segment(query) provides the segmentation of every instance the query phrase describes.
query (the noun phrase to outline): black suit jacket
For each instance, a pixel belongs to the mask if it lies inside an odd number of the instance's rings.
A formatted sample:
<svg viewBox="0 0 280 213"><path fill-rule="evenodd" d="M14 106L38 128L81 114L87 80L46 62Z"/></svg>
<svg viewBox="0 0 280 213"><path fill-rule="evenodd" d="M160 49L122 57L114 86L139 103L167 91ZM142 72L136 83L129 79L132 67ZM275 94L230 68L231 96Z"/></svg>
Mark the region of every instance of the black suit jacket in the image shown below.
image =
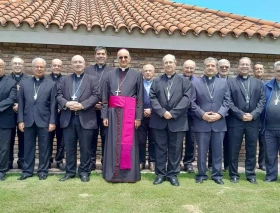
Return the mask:
<svg viewBox="0 0 280 213"><path fill-rule="evenodd" d="M57 106L55 97L56 95L56 84L51 80L44 77L43 81L41 82L40 87L38 91L38 95L36 100L34 100L34 93L35 95L34 86L35 81L33 77L22 82L19 92L18 109L18 122L24 122L25 127L31 127L35 121L36 125L41 128L50 126L48 124L56 124Z"/></svg>
<svg viewBox="0 0 280 213"><path fill-rule="evenodd" d="M31 77L25 74L22 74L21 81L20 82L16 82L16 86L17 84L20 88L22 82L25 80L30 78ZM14 80L15 80L15 75L13 72L8 76L6 77L8 77ZM18 103L19 93L18 91L17 93L17 98L16 103Z"/></svg>
<svg viewBox="0 0 280 213"><path fill-rule="evenodd" d="M16 101L17 96L16 81L13 80L7 76L4 75L0 81L0 128L12 128L16 126L16 122L14 118L14 115L13 106Z"/></svg>
<svg viewBox="0 0 280 213"><path fill-rule="evenodd" d="M114 68L109 66L106 64L104 68L103 73L100 80L99 85L99 89L101 90L102 88L103 83L104 85L104 80L105 80L107 75L109 71L115 70ZM84 72L89 75L97 77L97 72L98 74L97 68L97 64L93 65L91 65L87 67L86 67Z"/></svg>
<svg viewBox="0 0 280 213"><path fill-rule="evenodd" d="M240 76L235 77L237 78L232 78L228 79L228 84L230 89L232 101L230 107L228 121L228 127L234 127L241 126L245 125L245 123L251 126L255 127L259 127L260 123L260 116L264 108L265 103L264 88L262 81L251 77L249 77L250 84L249 89L249 95L250 99L249 106L249 110L246 111L246 107L245 92ZM253 120L249 122L242 121L242 118L245 113L249 113L253 115Z"/></svg>
<svg viewBox="0 0 280 213"><path fill-rule="evenodd" d="M84 109L79 111L79 119L81 124L84 129L97 129L96 113L94 109L95 104L100 101L98 82L96 77L84 74L83 81L81 85L79 94L77 98L77 101L82 104ZM57 85L57 99L58 103L62 109L61 112L60 122L61 128L66 128L69 124L71 119L72 113L70 109L65 107L66 103L71 100L73 84L74 74L72 74L61 78L60 82Z"/></svg>
<svg viewBox="0 0 280 213"><path fill-rule="evenodd" d="M187 79L180 75L176 74L175 73L173 85L170 91L170 99L168 102L167 95L168 79L165 74L155 79L154 78L150 91L150 100L152 108L152 112L150 120L150 127L157 129L164 129L168 125L169 130L173 132L184 131L188 131L188 122L187 113L190 102L191 92L191 82ZM168 120L163 117L163 115L166 111L170 112L173 118Z"/></svg>

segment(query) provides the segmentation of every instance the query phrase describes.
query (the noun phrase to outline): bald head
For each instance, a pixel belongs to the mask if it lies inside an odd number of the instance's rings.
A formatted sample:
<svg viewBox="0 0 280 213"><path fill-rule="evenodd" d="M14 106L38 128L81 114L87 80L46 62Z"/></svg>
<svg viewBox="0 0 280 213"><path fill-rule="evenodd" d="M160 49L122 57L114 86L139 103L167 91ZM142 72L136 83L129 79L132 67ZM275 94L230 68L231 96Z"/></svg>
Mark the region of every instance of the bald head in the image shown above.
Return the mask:
<svg viewBox="0 0 280 213"><path fill-rule="evenodd" d="M5 66L5 62L1 59L0 60L0 76L1 78L4 74L6 72L4 70Z"/></svg>
<svg viewBox="0 0 280 213"><path fill-rule="evenodd" d="M125 49L120 49L117 54L117 56L120 68L126 69L125 68L129 67L129 64L131 59L129 51Z"/></svg>
<svg viewBox="0 0 280 213"><path fill-rule="evenodd" d="M72 68L73 66L74 73L76 73L78 75L82 74L84 71L85 65L85 61L83 57L79 55L76 55L72 58L71 62Z"/></svg>
<svg viewBox="0 0 280 213"><path fill-rule="evenodd" d="M193 60L188 60L184 62L183 67L184 76L188 77L192 77L195 70L196 64Z"/></svg>
<svg viewBox="0 0 280 213"><path fill-rule="evenodd" d="M75 60L80 60L84 62L85 64L85 62L84 58L80 55L76 55L72 57L71 62L71 63Z"/></svg>
<svg viewBox="0 0 280 213"><path fill-rule="evenodd" d="M147 64L143 66L143 71L142 73L145 80L149 81L153 78L155 71L155 70L154 66L150 64Z"/></svg>
<svg viewBox="0 0 280 213"><path fill-rule="evenodd" d="M63 62L59 59L53 59L52 62L51 69L53 74L55 75L59 75L61 74Z"/></svg>

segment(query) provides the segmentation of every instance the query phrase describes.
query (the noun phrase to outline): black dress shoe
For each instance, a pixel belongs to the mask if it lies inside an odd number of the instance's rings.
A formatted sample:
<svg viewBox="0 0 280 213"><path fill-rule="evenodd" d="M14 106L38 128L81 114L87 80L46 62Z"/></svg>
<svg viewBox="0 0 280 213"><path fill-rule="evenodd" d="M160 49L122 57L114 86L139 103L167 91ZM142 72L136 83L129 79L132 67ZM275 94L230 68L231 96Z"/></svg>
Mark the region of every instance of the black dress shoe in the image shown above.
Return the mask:
<svg viewBox="0 0 280 213"><path fill-rule="evenodd" d="M22 175L16 180L24 180L31 177L33 176Z"/></svg>
<svg viewBox="0 0 280 213"><path fill-rule="evenodd" d="M5 176L3 175L4 176L0 176L0 181L5 181Z"/></svg>
<svg viewBox="0 0 280 213"><path fill-rule="evenodd" d="M167 179L170 183L172 186L179 186L180 185L177 177L168 177Z"/></svg>
<svg viewBox="0 0 280 213"><path fill-rule="evenodd" d="M65 166L62 160L61 162L57 162L57 168L61 171L65 171Z"/></svg>
<svg viewBox="0 0 280 213"><path fill-rule="evenodd" d="M224 183L222 179L212 179L214 182L220 185L223 185Z"/></svg>
<svg viewBox="0 0 280 213"><path fill-rule="evenodd" d="M264 182L268 183L275 182L276 182L276 179L265 179Z"/></svg>
<svg viewBox="0 0 280 213"><path fill-rule="evenodd" d="M184 171L188 172L189 173L194 173L193 165L191 164L184 164Z"/></svg>
<svg viewBox="0 0 280 213"><path fill-rule="evenodd" d="M84 182L89 182L90 180L89 176L85 175L84 176L80 176L81 181Z"/></svg>
<svg viewBox="0 0 280 213"><path fill-rule="evenodd" d="M196 183L202 184L204 180L202 179L196 179Z"/></svg>
<svg viewBox="0 0 280 213"><path fill-rule="evenodd" d="M47 179L48 175L44 174L40 174L39 176L38 174L39 180L43 180Z"/></svg>
<svg viewBox="0 0 280 213"><path fill-rule="evenodd" d="M156 185L163 183L164 180L165 182L166 178L164 177L158 177L154 180L153 184Z"/></svg>
<svg viewBox="0 0 280 213"><path fill-rule="evenodd" d="M266 171L266 167L262 165L259 165L258 169L263 170L261 171Z"/></svg>
<svg viewBox="0 0 280 213"><path fill-rule="evenodd" d="M145 168L145 163L140 163L140 171L144 170Z"/></svg>
<svg viewBox="0 0 280 213"><path fill-rule="evenodd" d="M230 179L230 182L234 183L238 183L239 181L239 179L235 177L234 177Z"/></svg>
<svg viewBox="0 0 280 213"><path fill-rule="evenodd" d="M256 178L247 178L247 182L248 181L253 184L258 184L256 180Z"/></svg>
<svg viewBox="0 0 280 213"><path fill-rule="evenodd" d="M66 175L59 180L60 181L66 181L66 180L74 178L76 176L72 176Z"/></svg>

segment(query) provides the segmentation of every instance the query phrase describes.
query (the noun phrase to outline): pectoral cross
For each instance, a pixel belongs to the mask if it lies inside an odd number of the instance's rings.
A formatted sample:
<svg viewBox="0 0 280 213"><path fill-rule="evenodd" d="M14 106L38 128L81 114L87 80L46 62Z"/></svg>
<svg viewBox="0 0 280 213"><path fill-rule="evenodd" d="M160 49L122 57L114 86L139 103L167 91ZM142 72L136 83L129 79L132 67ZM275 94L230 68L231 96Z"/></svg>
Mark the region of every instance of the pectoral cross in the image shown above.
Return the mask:
<svg viewBox="0 0 280 213"><path fill-rule="evenodd" d="M167 96L168 102L170 99L170 92L168 91Z"/></svg>
<svg viewBox="0 0 280 213"><path fill-rule="evenodd" d="M21 89L20 88L20 85L17 85L17 90Z"/></svg>
<svg viewBox="0 0 280 213"><path fill-rule="evenodd" d="M120 89L119 91L119 87L116 92L115 90L115 92L118 97L119 93L121 93Z"/></svg>
<svg viewBox="0 0 280 213"><path fill-rule="evenodd" d="M249 96L247 95L245 99L246 99L246 103L249 104L249 100L250 100Z"/></svg>
<svg viewBox="0 0 280 213"><path fill-rule="evenodd" d="M71 98L74 102L77 98L78 97L74 94Z"/></svg>
<svg viewBox="0 0 280 213"><path fill-rule="evenodd" d="M275 105L278 105L279 99L278 98L274 100Z"/></svg>
<svg viewBox="0 0 280 213"><path fill-rule="evenodd" d="M38 99L37 98L37 94L34 95L34 100Z"/></svg>

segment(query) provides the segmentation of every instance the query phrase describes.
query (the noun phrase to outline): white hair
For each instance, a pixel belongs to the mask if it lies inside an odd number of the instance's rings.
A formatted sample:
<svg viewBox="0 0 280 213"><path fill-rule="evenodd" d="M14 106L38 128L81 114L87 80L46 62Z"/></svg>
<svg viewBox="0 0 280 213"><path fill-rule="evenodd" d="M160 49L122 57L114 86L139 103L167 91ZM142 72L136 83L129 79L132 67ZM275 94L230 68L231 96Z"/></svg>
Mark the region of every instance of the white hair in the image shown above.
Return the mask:
<svg viewBox="0 0 280 213"><path fill-rule="evenodd" d="M42 60L44 63L45 68L46 67L46 63L47 64L45 60L39 57L38 57L32 60L32 68L36 62L40 60Z"/></svg>
<svg viewBox="0 0 280 213"><path fill-rule="evenodd" d="M167 57L171 57L174 62L176 62L176 60L175 56L171 54L168 54L164 56L162 60L163 63Z"/></svg>
<svg viewBox="0 0 280 213"><path fill-rule="evenodd" d="M220 64L224 62L229 64L229 68L230 66L230 62L226 59L220 59L218 62L218 66L219 68Z"/></svg>
<svg viewBox="0 0 280 213"><path fill-rule="evenodd" d="M274 64L274 70L276 70L277 66L279 66L280 65L280 61L276 61Z"/></svg>

